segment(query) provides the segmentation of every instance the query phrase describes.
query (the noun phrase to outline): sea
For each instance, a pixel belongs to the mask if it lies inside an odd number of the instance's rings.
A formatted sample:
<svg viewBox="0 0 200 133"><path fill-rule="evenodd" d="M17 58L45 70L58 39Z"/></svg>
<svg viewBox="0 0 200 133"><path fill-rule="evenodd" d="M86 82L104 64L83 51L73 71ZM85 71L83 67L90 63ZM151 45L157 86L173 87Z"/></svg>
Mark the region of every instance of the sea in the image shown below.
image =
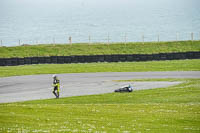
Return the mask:
<svg viewBox="0 0 200 133"><path fill-rule="evenodd" d="M123 42L139 42L166 41L189 40L200 40L200 0L0 0L0 45L5 46L16 46L26 44L55 44L53 43L62 44L69 43L69 37L72 43L95 43L102 42L100 43Z"/></svg>

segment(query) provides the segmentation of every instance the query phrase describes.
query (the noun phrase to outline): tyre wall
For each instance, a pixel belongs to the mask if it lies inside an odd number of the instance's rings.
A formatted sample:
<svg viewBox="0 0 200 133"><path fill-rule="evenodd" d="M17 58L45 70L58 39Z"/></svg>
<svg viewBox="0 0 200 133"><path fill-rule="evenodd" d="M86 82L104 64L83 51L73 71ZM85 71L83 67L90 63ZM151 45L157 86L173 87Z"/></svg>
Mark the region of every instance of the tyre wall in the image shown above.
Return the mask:
<svg viewBox="0 0 200 133"><path fill-rule="evenodd" d="M15 66L19 65L38 64L57 64L76 63L83 63L102 62L128 62L145 61L149 61L168 60L174 60L193 59L200 59L200 52L183 52L179 53L170 53L150 54L129 54L103 55L93 55L73 56L61 56L41 57L34 57L14 58L0 58L0 66Z"/></svg>

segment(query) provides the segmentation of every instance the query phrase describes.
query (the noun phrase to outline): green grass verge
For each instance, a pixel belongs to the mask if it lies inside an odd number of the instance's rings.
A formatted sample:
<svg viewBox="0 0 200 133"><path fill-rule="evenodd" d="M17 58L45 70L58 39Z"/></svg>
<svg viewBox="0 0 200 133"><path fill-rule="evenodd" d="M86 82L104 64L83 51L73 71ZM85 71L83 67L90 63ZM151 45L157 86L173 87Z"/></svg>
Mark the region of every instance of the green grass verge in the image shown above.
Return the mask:
<svg viewBox="0 0 200 133"><path fill-rule="evenodd" d="M75 64L50 64L32 65L16 66L12 66L0 67L0 77L12 76L27 75L39 74L66 73L76 73L97 72L134 72L155 71L199 71L200 69L200 59L195 59L191 60L183 60L163 61L159 61L139 62L133 62L113 63L95 63Z"/></svg>
<svg viewBox="0 0 200 133"><path fill-rule="evenodd" d="M101 43L94 44L88 45L90 44L76 44L70 45L58 44L54 45L50 44L42 45L19 46L11 47L0 47L0 58L15 57L21 57L42 56L59 56L80 55L94 55L115 54L143 54L162 53L179 52L196 51L200 51L200 41L181 41L177 42L147 42L143 44L144 43L126 43L128 44L120 43L113 43L109 45L105 44L99 44Z"/></svg>
<svg viewBox="0 0 200 133"><path fill-rule="evenodd" d="M6 104L0 104L0 132L106 132L111 133L122 132L126 133L133 132L162 132L171 133L178 132L183 133L200 132L200 83L200 79L184 79L182 84L166 88L136 91L132 93L113 93L100 95L84 96L72 97L57 99L40 100L23 102ZM166 79L170 81L174 79ZM175 79L176 82L178 79Z"/></svg>

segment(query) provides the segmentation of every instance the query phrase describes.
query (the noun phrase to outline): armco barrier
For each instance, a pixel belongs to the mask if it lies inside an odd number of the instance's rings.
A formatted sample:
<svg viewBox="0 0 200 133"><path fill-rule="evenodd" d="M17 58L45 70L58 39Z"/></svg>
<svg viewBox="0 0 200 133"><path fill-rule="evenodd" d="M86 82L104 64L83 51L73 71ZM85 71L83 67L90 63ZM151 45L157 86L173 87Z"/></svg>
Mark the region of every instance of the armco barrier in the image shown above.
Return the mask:
<svg viewBox="0 0 200 133"><path fill-rule="evenodd" d="M73 63L82 63L101 62L116 62L135 61L143 61L162 60L169 60L188 59L200 59L200 52L181 52L179 53L170 53L150 54L134 54L114 55L96 55L70 56L61 56L41 57L35 57L15 58L0 58L0 66L12 66L28 64L54 64Z"/></svg>

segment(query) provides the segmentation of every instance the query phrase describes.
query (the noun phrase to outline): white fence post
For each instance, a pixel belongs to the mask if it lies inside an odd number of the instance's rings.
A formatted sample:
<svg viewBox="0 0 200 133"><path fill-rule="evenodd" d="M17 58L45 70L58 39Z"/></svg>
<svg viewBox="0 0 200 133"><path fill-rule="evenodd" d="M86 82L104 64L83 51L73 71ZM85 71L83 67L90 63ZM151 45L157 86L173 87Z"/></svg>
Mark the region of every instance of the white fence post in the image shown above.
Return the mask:
<svg viewBox="0 0 200 133"><path fill-rule="evenodd" d="M125 39L124 37L125 41L124 39L126 45L127 41L127 34L125 32Z"/></svg>
<svg viewBox="0 0 200 133"><path fill-rule="evenodd" d="M178 35L179 35L177 31L176 36L176 41L178 41Z"/></svg>
<svg viewBox="0 0 200 133"><path fill-rule="evenodd" d="M191 39L193 42L193 31L191 34Z"/></svg>
<svg viewBox="0 0 200 133"><path fill-rule="evenodd" d="M158 42L160 42L160 35L158 33Z"/></svg>
<svg viewBox="0 0 200 133"><path fill-rule="evenodd" d="M69 44L72 45L72 37L70 35L69 40Z"/></svg>
<svg viewBox="0 0 200 133"><path fill-rule="evenodd" d="M144 33L142 36L142 41L144 45Z"/></svg>
<svg viewBox="0 0 200 133"><path fill-rule="evenodd" d="M18 44L19 42L19 47L21 44L20 38Z"/></svg>
<svg viewBox="0 0 200 133"><path fill-rule="evenodd" d="M55 46L55 37L53 37L53 43Z"/></svg>
<svg viewBox="0 0 200 133"><path fill-rule="evenodd" d="M89 44L91 44L91 37L90 34L88 40L89 38Z"/></svg>
<svg viewBox="0 0 200 133"><path fill-rule="evenodd" d="M108 32L107 44L109 45L110 41L109 43L110 40L110 37Z"/></svg>

